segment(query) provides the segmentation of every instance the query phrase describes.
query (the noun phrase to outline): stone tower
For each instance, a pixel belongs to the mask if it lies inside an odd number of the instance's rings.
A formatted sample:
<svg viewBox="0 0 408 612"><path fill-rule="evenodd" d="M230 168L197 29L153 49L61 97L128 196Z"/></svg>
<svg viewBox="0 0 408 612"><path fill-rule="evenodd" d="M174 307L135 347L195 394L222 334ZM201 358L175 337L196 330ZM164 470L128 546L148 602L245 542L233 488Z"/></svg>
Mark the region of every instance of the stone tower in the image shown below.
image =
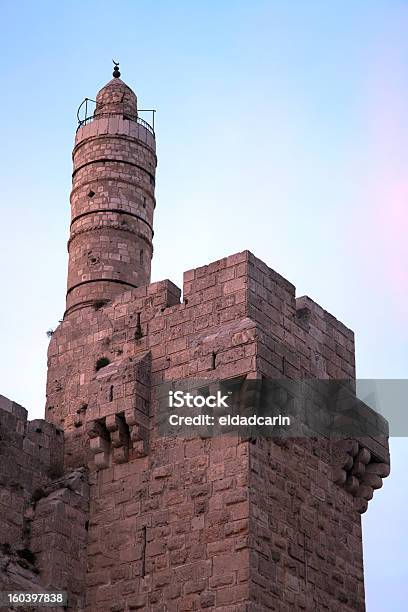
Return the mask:
<svg viewBox="0 0 408 612"><path fill-rule="evenodd" d="M346 379L354 383L354 333L309 297L296 297L294 286L247 250L184 273L183 293L169 280L150 283L154 197L155 141L152 129L137 118L136 95L116 76L98 94L95 115L78 129L75 146L67 310L49 345L46 422L27 423L24 409L0 397L5 460L0 463L1 482L13 482L0 499L0 511L6 518L2 537L11 539L5 553L9 568L0 586L45 586L68 591L70 610L92 612L169 611L205 610L217 612L333 612L363 612L365 608L361 516L389 469L387 424L360 403L356 409L377 421L380 434L334 441L314 428L313 421L304 423L305 436L287 439L237 436L162 436L157 427L158 400L163 383L192 378L205 379L209 389L228 379ZM22 550L27 565L22 576L17 563Z"/></svg>
<svg viewBox="0 0 408 612"><path fill-rule="evenodd" d="M96 99L96 108L91 122L87 122L78 129L73 152L73 177L71 197L71 215L70 236L68 244L69 258L66 316L78 308L111 299L127 289L149 284L152 252L155 176L156 161L154 132L146 122L139 120L136 95L117 75L98 92Z"/></svg>

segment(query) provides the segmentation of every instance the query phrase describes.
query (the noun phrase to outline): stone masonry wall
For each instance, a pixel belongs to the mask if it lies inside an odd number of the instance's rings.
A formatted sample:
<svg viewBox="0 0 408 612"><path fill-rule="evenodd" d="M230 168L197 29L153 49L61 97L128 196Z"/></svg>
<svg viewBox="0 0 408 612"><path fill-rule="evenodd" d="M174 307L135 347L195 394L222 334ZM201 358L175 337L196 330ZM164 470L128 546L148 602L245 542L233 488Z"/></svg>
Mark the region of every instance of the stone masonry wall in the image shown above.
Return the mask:
<svg viewBox="0 0 408 612"><path fill-rule="evenodd" d="M0 395L0 453L1 457L0 468L0 482L1 486L0 511L2 518L0 525L0 542L24 547L24 523L23 516L26 504L31 498L34 492L50 482L52 478L62 474L63 456L63 432L43 420L27 421L27 411L21 406Z"/></svg>
<svg viewBox="0 0 408 612"><path fill-rule="evenodd" d="M83 584L85 571L88 510L87 472L83 470L63 475L63 432L44 420L27 421L27 411L17 404L0 395L0 589L39 592L47 588L69 591L72 609L83 610L79 593L83 594Z"/></svg>
<svg viewBox="0 0 408 612"><path fill-rule="evenodd" d="M213 380L237 377L344 378L354 377L354 348L352 332L308 298L295 299L295 287L246 251L185 273L182 304L179 289L167 280L122 293L104 307L98 303L69 314L53 335L49 350L46 418L65 431L65 470L88 465L91 485L86 586L87 610L191 610L206 609L227 612L250 610L364 610L364 601L360 511L364 511L369 494L362 483L355 488L349 458L343 460L344 483L333 482L333 450L327 440L311 438L284 442L277 440L242 440L238 438L189 439L160 437L155 427L157 389L162 382L191 377ZM352 450L354 464L371 463L386 465L388 454L386 441L366 441Z"/></svg>

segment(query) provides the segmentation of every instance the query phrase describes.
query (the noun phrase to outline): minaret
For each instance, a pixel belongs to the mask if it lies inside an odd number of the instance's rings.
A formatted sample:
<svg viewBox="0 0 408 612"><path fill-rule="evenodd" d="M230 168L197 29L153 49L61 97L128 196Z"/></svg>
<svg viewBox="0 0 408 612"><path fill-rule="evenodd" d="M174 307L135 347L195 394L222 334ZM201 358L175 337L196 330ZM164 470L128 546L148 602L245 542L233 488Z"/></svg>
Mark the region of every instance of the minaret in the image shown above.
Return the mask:
<svg viewBox="0 0 408 612"><path fill-rule="evenodd" d="M77 131L73 153L73 175L71 197L71 222L68 249L69 254L66 316L79 308L106 303L121 292L150 283L152 248L156 157L155 150L155 135L152 127L138 116L136 95L120 78L119 68L116 64L112 79L97 93L95 113L81 122Z"/></svg>

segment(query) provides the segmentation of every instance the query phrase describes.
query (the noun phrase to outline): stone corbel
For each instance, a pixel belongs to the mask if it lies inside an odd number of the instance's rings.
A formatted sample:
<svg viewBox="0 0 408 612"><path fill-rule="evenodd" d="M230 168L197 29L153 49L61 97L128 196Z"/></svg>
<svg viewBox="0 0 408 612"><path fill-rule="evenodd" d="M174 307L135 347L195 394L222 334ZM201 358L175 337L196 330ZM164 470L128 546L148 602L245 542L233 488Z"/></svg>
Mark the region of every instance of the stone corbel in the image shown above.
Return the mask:
<svg viewBox="0 0 408 612"><path fill-rule="evenodd" d="M95 421L88 423L87 431L90 442L90 451L94 458L95 466L97 470L105 468L109 466L109 456L110 452L109 435L102 423Z"/></svg>
<svg viewBox="0 0 408 612"><path fill-rule="evenodd" d="M139 458L147 456L148 452L148 418L135 409L130 409L125 412L125 419L129 429L132 451L132 453L135 458Z"/></svg>
<svg viewBox="0 0 408 612"><path fill-rule="evenodd" d="M355 509L363 514L368 508L368 502L372 499L374 490L381 488L383 484L382 480L390 474L390 467L388 450L374 440L366 440L346 439L334 442L333 453L334 460L333 471L333 479L336 484L342 487L352 496Z"/></svg>
<svg viewBox="0 0 408 612"><path fill-rule="evenodd" d="M110 433L112 450L112 458L114 463L124 463L128 461L129 453L129 430L123 418L122 418L117 414L106 416L106 425L107 429Z"/></svg>

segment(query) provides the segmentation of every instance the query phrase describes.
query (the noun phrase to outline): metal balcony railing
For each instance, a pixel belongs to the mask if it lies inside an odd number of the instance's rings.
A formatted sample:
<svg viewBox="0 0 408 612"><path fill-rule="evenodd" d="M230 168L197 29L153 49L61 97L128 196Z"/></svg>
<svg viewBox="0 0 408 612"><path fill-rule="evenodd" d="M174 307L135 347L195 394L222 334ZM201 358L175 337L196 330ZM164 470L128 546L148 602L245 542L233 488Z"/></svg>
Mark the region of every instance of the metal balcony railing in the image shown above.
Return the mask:
<svg viewBox="0 0 408 612"><path fill-rule="evenodd" d="M154 125L155 123L155 109L138 109L138 115L122 115L124 119L135 121L146 129L155 137ZM96 101L92 99L85 98L78 108L77 115L78 125L77 130L95 119L94 112ZM152 125L139 116L139 113L152 113ZM110 116L112 113L102 113L97 115L97 117L106 116Z"/></svg>

